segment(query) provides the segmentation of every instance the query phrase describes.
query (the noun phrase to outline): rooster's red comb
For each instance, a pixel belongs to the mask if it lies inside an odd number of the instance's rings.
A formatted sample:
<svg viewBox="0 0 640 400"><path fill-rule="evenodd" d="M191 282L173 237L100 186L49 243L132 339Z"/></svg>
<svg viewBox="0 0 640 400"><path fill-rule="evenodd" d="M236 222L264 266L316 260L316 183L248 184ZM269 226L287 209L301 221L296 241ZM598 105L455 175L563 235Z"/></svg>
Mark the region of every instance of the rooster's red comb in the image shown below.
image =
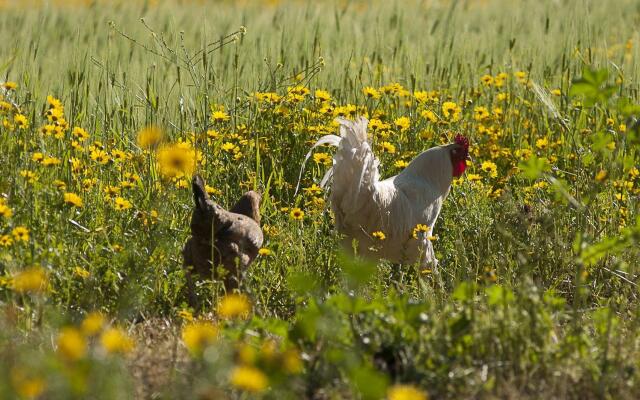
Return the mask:
<svg viewBox="0 0 640 400"><path fill-rule="evenodd" d="M468 151L469 145L469 140L465 137L460 134L457 134L454 139L454 141L455 143L460 145L463 146L464 149Z"/></svg>

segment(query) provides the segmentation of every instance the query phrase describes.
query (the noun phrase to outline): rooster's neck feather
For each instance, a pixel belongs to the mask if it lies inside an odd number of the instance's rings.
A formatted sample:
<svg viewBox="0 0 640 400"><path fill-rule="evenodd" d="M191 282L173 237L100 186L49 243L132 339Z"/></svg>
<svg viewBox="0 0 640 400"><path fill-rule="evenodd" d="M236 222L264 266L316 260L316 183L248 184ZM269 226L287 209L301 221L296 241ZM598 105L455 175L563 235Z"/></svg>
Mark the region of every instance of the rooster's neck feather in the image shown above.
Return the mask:
<svg viewBox="0 0 640 400"><path fill-rule="evenodd" d="M450 145L444 145L431 148L418 155L398 176L398 178L405 179L421 179L429 182L437 189L444 194L448 193L453 178L452 171L452 167L450 155Z"/></svg>

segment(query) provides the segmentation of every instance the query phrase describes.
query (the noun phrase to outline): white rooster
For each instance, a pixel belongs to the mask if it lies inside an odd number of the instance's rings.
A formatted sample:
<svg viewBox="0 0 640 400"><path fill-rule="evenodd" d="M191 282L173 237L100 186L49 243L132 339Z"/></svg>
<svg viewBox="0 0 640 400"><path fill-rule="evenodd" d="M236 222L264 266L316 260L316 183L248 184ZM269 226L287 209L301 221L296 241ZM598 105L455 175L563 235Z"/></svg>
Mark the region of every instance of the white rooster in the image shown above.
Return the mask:
<svg viewBox="0 0 640 400"><path fill-rule="evenodd" d="M368 119L361 117L354 121L338 118L340 135L325 135L312 148L326 143L339 147L333 158L333 166L326 174L320 185L324 187L332 177L330 200L338 231L345 236L344 245L350 249L356 240L358 254L374 259L384 259L397 263L414 263L419 260L422 267L437 267L437 262L429 239L443 203L449 192L453 178L461 176L466 168L469 144L467 139L460 135L455 136L454 143L431 148L420 154L399 174L381 181L378 169L379 161L373 153L367 134ZM378 240L371 234L380 230L385 236L385 240ZM414 231L419 224L427 227L421 231Z"/></svg>

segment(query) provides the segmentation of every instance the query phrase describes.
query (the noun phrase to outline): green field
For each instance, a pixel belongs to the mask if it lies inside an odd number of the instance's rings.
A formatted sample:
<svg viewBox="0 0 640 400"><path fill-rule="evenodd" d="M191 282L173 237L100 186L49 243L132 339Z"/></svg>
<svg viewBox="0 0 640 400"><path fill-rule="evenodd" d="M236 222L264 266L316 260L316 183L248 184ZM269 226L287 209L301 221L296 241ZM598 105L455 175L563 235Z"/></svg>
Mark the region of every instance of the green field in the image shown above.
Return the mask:
<svg viewBox="0 0 640 400"><path fill-rule="evenodd" d="M0 399L93 399L342 398L408 400L452 398L594 398L631 399L640 398L640 224L638 204L640 193L640 4L631 0L597 1L546 0L244 1L24 1L0 0L0 269ZM337 132L336 117L367 116L383 177L395 175L422 150L451 141L456 132L470 138L472 163L461 179L455 181L434 232L439 271L422 270L416 265L371 264L341 250L326 192L316 188L331 163L332 148L316 150L302 176L300 193L294 193L304 157L318 137ZM181 250L188 237L193 201L190 180L195 172L205 177L212 198L226 208L250 188L262 193L263 248L235 294L226 293L219 281L198 281L199 308L189 307ZM181 163L165 161L177 154Z"/></svg>

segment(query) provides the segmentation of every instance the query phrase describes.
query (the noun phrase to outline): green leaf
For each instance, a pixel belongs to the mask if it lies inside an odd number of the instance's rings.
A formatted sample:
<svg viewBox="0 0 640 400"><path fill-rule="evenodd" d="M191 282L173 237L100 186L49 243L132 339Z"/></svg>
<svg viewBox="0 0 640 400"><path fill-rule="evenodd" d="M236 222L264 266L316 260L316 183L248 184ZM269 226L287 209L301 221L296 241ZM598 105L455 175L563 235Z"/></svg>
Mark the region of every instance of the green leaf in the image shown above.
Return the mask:
<svg viewBox="0 0 640 400"><path fill-rule="evenodd" d="M614 141L613 136L606 132L599 132L594 135L591 138L593 149L597 151L604 151L602 150L611 151L606 146L613 141Z"/></svg>
<svg viewBox="0 0 640 400"><path fill-rule="evenodd" d="M521 174L526 178L530 180L534 180L540 178L543 173L550 170L550 166L548 162L545 158L539 158L533 155L525 161L519 163L518 167L522 170Z"/></svg>
<svg viewBox="0 0 640 400"><path fill-rule="evenodd" d="M389 383L389 379L386 375L367 367L360 367L351 371L351 378L357 390L363 399L367 399L376 400L384 398Z"/></svg>
<svg viewBox="0 0 640 400"><path fill-rule="evenodd" d="M616 105L618 110L621 114L627 117L635 115L640 115L640 105L633 103L631 99L625 97L625 98L619 98Z"/></svg>
<svg viewBox="0 0 640 400"><path fill-rule="evenodd" d="M494 285L485 289L485 293L487 294L487 298L488 304L492 306L499 305L506 305L513 302L515 298L513 293L511 290L499 285Z"/></svg>
<svg viewBox="0 0 640 400"><path fill-rule="evenodd" d="M356 288L366 284L372 279L378 269L374 263L352 257L342 252L338 256L339 263L342 267L344 273L350 286Z"/></svg>
<svg viewBox="0 0 640 400"><path fill-rule="evenodd" d="M453 298L460 301L467 301L472 299L475 295L477 289L475 284L470 282L461 282L456 288L453 293Z"/></svg>
<svg viewBox="0 0 640 400"><path fill-rule="evenodd" d="M606 85L609 75L608 71L605 69L596 70L585 67L580 78L573 80L571 88L569 90L569 96L574 97L578 96L582 97L583 105L587 107L591 107L599 103L605 103L615 94L618 89L618 85Z"/></svg>
<svg viewBox="0 0 640 400"><path fill-rule="evenodd" d="M599 242L584 248L580 255L580 260L586 265L593 265L599 261L608 254L618 254L630 246L636 244L640 239L640 222L638 222L636 226L624 229L619 236L605 238Z"/></svg>
<svg viewBox="0 0 640 400"><path fill-rule="evenodd" d="M608 307L602 307L595 310L592 314L593 319L597 330L599 334L603 335L612 330L615 329L618 324L618 319L613 311Z"/></svg>
<svg viewBox="0 0 640 400"><path fill-rule="evenodd" d="M313 299L311 301L308 307L302 311L298 313L296 322L293 327L290 336L293 339L305 339L315 341L317 334L319 320L321 316L321 311Z"/></svg>
<svg viewBox="0 0 640 400"><path fill-rule="evenodd" d="M543 295L543 299L544 303L551 307L556 308L561 308L565 305L566 301L563 297L559 296L555 290L553 289L549 289L545 291Z"/></svg>
<svg viewBox="0 0 640 400"><path fill-rule="evenodd" d="M317 288L319 279L313 276L313 274L300 270L290 273L287 278L287 281L291 289L299 294L307 294L313 291Z"/></svg>

